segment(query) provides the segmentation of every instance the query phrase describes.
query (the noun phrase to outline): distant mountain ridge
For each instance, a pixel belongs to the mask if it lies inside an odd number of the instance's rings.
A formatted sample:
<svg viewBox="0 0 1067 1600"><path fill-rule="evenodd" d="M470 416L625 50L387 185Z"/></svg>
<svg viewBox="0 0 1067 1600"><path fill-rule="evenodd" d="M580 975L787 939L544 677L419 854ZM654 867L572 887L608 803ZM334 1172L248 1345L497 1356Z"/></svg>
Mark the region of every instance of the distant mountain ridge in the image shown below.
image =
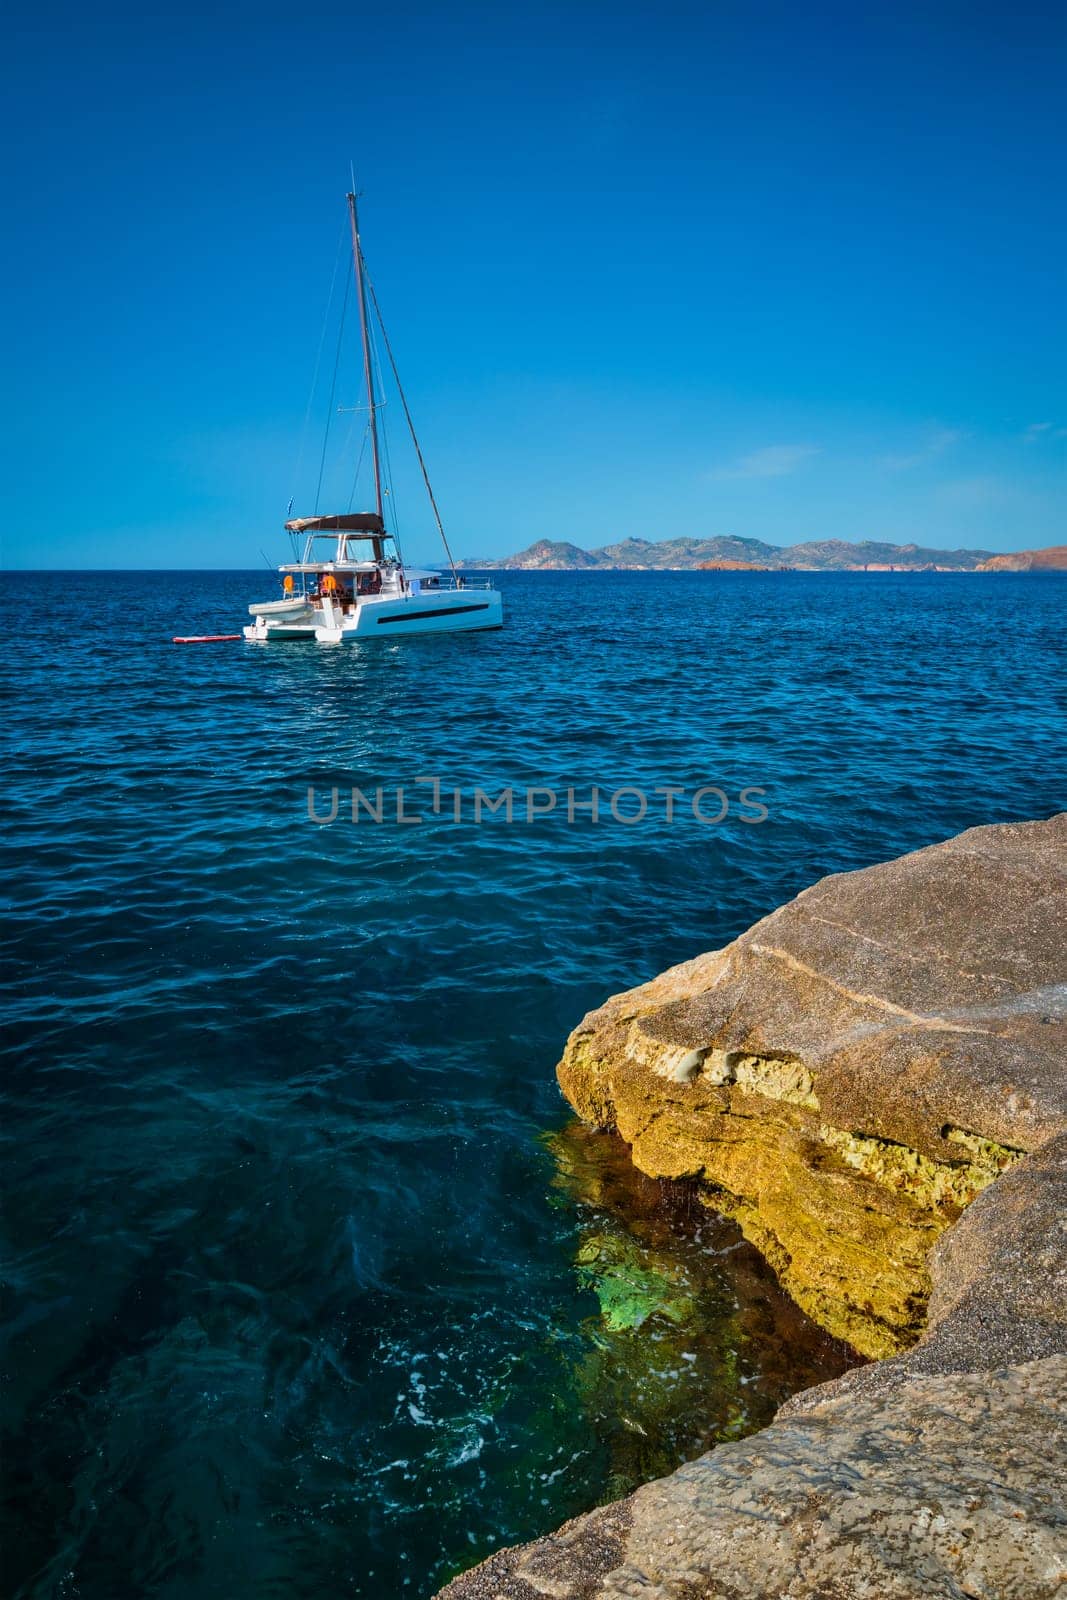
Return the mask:
<svg viewBox="0 0 1067 1600"><path fill-rule="evenodd" d="M850 542L838 540L810 541L783 548L754 538L722 536L707 539L677 538L653 541L632 537L588 552L567 541L540 540L517 554L499 559L462 561L461 568L487 570L698 570L715 566L765 570L944 570L975 571L985 564L999 560L991 551L961 549L950 551L872 541Z"/></svg>

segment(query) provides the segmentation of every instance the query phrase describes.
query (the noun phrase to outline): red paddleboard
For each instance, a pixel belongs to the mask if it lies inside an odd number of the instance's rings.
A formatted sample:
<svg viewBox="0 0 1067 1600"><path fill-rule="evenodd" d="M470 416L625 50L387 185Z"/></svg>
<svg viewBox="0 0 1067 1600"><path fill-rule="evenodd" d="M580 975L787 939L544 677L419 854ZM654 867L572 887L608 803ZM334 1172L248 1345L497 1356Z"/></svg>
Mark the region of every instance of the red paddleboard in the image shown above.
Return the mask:
<svg viewBox="0 0 1067 1600"><path fill-rule="evenodd" d="M229 635L197 636L182 637L177 636L171 641L177 644L194 643L225 642L239 640L243 635L237 634Z"/></svg>

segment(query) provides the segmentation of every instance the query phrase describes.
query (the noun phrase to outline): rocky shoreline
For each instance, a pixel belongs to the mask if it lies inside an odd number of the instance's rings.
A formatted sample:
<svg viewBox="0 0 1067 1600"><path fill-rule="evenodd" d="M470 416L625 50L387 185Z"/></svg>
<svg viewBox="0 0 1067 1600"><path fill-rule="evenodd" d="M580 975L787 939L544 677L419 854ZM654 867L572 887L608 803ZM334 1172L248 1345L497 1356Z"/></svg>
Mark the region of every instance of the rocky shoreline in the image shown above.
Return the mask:
<svg viewBox="0 0 1067 1600"><path fill-rule="evenodd" d="M877 1361L789 1401L762 1433L728 1445L533 1544L502 1552L442 1590L449 1600L579 1600L631 1596L660 1600L952 1596L1049 1600L1067 1581L1067 1420L1067 1098L1063 970L1067 928L1067 814L1045 822L983 828L883 865L822 880L721 951L696 958L591 1013L572 1034L558 1072L563 1090L584 1121L620 1132L642 1172L694 1180L706 1205L734 1217L814 1320Z"/></svg>
<svg viewBox="0 0 1067 1600"><path fill-rule="evenodd" d="M1067 545L997 556L981 550L944 550L871 541L818 540L790 546L776 546L754 538L728 536L702 539L678 538L653 541L634 537L588 551L568 541L539 540L519 553L503 558L466 559L458 563L462 570L669 571L716 570L774 572L980 572L1061 571L1067 568Z"/></svg>

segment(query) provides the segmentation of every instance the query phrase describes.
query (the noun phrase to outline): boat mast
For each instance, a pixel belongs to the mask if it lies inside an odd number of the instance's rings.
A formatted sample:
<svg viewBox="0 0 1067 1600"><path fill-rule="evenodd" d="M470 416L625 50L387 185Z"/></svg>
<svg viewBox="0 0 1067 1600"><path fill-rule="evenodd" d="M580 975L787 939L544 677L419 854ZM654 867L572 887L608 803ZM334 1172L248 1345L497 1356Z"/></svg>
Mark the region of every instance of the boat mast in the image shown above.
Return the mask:
<svg viewBox="0 0 1067 1600"><path fill-rule="evenodd" d="M371 443L377 515L384 520L383 499L370 340L362 254L359 235L356 196L353 191L347 195L351 231L354 266L359 306L365 384L369 413L369 428ZM375 541L375 559L382 559L382 547L380 541Z"/></svg>

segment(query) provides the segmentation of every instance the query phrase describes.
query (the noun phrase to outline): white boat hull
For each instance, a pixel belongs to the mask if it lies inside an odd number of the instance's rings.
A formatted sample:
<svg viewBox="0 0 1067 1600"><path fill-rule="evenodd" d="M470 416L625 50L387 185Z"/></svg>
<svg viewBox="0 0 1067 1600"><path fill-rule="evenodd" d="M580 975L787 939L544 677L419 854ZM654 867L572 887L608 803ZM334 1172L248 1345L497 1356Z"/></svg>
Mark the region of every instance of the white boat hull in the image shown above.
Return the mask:
<svg viewBox="0 0 1067 1600"><path fill-rule="evenodd" d="M245 638L255 641L308 638L326 643L363 642L374 639L408 637L418 634L499 629L503 626L503 600L498 590L470 588L366 597L344 609L326 598L309 619L292 619L259 613L253 625L244 629Z"/></svg>
<svg viewBox="0 0 1067 1600"><path fill-rule="evenodd" d="M362 601L352 615L335 615L314 630L317 641L334 643L439 632L472 631L500 628L503 624L502 598L498 591L470 589L413 594Z"/></svg>
<svg viewBox="0 0 1067 1600"><path fill-rule="evenodd" d="M245 639L260 642L268 640L293 639L314 639L316 630L315 624L300 626L283 623L275 623L258 618L255 623L242 629Z"/></svg>

